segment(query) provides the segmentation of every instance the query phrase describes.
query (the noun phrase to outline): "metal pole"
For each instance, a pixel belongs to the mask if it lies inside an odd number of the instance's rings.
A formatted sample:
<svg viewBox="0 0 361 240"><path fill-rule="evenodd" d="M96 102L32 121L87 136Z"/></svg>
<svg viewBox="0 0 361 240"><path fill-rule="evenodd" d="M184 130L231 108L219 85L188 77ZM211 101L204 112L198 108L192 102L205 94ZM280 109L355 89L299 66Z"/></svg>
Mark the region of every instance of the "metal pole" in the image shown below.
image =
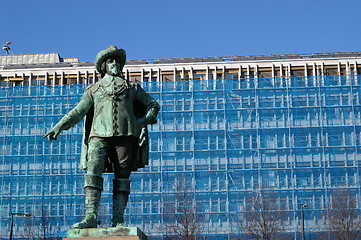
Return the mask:
<svg viewBox="0 0 361 240"><path fill-rule="evenodd" d="M301 207L301 215L302 223L301 221L302 225L302 240L305 240L305 222L304 211L304 207L307 207L307 204L302 204Z"/></svg>
<svg viewBox="0 0 361 240"><path fill-rule="evenodd" d="M13 216L15 215L11 214L10 227L10 235L9 240L12 240L13 230Z"/></svg>

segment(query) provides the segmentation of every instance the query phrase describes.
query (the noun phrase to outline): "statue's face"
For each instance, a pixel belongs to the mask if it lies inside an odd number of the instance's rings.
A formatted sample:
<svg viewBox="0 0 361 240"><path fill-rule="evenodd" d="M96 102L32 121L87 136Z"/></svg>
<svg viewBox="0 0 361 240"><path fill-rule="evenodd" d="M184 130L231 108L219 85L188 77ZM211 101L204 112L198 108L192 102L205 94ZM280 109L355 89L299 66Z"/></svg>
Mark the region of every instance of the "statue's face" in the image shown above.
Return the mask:
<svg viewBox="0 0 361 240"><path fill-rule="evenodd" d="M116 76L120 75L121 68L120 67L120 63L118 63L115 59L111 58L108 58L106 61L106 72L107 74L112 76Z"/></svg>

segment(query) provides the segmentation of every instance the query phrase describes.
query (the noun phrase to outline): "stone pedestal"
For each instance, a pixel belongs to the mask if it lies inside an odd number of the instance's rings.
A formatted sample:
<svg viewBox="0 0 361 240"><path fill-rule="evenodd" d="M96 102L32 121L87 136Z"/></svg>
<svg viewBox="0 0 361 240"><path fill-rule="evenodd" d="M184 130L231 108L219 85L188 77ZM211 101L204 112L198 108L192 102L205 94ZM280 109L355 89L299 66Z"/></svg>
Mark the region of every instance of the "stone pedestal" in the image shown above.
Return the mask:
<svg viewBox="0 0 361 240"><path fill-rule="evenodd" d="M137 227L113 227L111 228L98 228L76 229L69 229L67 232L67 236L66 240L103 240L147 240L147 236Z"/></svg>

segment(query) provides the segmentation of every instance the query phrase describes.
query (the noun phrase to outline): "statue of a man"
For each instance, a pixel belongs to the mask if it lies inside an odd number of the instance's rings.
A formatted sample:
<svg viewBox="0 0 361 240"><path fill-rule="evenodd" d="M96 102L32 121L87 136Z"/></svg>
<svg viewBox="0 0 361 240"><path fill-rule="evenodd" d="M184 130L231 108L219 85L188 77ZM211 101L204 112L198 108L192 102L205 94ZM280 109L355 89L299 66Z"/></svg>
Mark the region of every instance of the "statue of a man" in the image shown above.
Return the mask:
<svg viewBox="0 0 361 240"><path fill-rule="evenodd" d="M122 70L126 60L126 55L125 51L114 46L111 46L97 54L95 64L97 71L101 73L102 77L100 81L89 86L86 90L77 106L68 113L45 135L50 141L55 140L62 130L68 130L80 121L86 116L80 167L88 172L84 175L85 201L86 211L84 220L74 224L72 228L96 228L98 211L103 182L102 172L114 172L115 177L113 181L113 211L112 226L115 227L124 225L124 213L130 191L130 173L148 164L149 147L148 143L147 124L154 124L160 107L158 103L137 84L128 81L122 75Z"/></svg>

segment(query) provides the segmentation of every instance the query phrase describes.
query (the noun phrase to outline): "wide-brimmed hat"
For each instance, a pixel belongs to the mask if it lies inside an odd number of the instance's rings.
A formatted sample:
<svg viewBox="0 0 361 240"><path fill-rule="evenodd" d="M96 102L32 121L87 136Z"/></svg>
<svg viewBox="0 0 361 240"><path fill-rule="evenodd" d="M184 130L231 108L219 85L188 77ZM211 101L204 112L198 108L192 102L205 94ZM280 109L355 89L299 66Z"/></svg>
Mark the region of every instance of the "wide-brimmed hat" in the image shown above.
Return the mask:
<svg viewBox="0 0 361 240"><path fill-rule="evenodd" d="M99 73L103 73L101 67L102 64L106 59L111 57L114 58L119 61L121 69L124 67L126 59L126 54L125 50L121 49L119 49L115 46L109 46L109 47L99 52L96 56L95 65L96 69Z"/></svg>

